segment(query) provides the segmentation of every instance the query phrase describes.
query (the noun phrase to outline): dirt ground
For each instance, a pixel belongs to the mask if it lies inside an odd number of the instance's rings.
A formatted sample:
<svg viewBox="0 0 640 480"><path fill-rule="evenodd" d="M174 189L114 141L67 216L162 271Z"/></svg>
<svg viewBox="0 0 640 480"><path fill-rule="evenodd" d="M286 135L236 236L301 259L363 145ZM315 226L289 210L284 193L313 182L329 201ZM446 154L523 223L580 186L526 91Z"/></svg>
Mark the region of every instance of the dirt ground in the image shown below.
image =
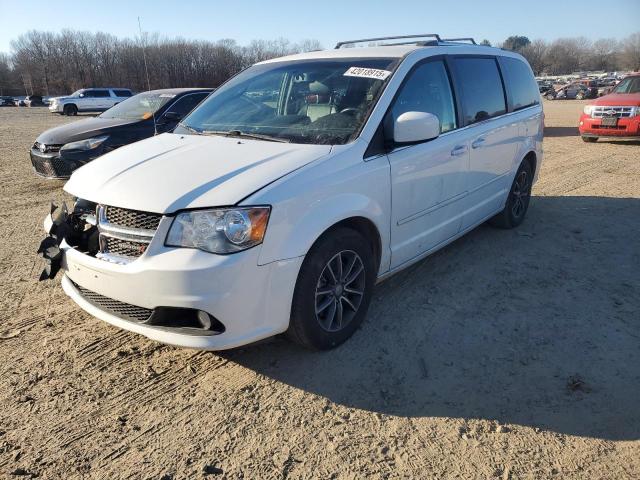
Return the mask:
<svg viewBox="0 0 640 480"><path fill-rule="evenodd" d="M46 109L0 108L0 474L12 479L19 475L49 479L336 478L640 479L640 143L583 143L574 127L585 101L546 102L545 160L525 224L510 232L482 226L431 257L378 286L365 324L348 343L329 353L309 353L281 339L220 354L171 348L116 329L84 313L64 295L59 282L37 283L42 265L35 252L43 235L41 224L51 199L61 200L61 182L41 180L33 174L26 150L43 129L78 119L50 115Z"/></svg>

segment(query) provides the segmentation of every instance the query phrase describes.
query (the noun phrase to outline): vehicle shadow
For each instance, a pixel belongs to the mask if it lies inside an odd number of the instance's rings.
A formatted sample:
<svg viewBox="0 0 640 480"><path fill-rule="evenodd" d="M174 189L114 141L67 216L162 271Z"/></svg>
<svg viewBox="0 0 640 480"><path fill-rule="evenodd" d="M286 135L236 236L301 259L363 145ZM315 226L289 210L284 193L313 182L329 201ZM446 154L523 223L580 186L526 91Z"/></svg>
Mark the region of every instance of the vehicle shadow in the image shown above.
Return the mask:
<svg viewBox="0 0 640 480"><path fill-rule="evenodd" d="M544 127L544 137L562 137L579 136L579 132L577 127Z"/></svg>
<svg viewBox="0 0 640 480"><path fill-rule="evenodd" d="M484 225L432 256L377 286L367 319L352 339L330 352L310 352L282 340L222 353L226 358L266 376L348 407L403 417L447 417L493 420L567 434L614 440L640 439L640 324L637 311L640 304L640 259L639 238L640 199L589 197L533 197L527 221L516 230L498 230Z"/></svg>

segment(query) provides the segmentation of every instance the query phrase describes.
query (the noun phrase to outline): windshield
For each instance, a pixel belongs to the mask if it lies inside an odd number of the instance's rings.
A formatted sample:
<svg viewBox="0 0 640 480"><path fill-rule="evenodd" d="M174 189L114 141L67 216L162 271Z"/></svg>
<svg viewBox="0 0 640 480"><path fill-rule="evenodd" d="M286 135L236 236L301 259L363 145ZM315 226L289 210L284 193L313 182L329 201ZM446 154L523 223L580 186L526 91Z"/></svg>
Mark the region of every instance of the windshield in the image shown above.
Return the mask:
<svg viewBox="0 0 640 480"><path fill-rule="evenodd" d="M172 94L168 94L147 92L136 95L125 100L101 114L100 117L110 119L144 120L152 117L156 111L170 100L176 96Z"/></svg>
<svg viewBox="0 0 640 480"><path fill-rule="evenodd" d="M628 77L624 79L614 88L613 93L625 94L629 94L640 93L640 76L634 76L632 77Z"/></svg>
<svg viewBox="0 0 640 480"><path fill-rule="evenodd" d="M397 59L379 58L375 59L342 60L321 60L269 63L254 66L241 73L221 87L190 114L176 129L174 133L245 135L253 135L261 138L299 143L326 144L345 144L358 135L377 99L386 80L397 63Z"/></svg>

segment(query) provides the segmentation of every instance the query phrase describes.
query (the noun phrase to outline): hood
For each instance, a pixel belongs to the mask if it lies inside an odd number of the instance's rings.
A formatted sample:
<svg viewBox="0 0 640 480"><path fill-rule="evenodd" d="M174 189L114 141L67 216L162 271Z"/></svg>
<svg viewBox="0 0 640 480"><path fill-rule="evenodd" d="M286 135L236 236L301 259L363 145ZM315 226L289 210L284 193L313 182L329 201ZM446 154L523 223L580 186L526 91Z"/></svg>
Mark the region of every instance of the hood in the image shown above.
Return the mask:
<svg viewBox="0 0 640 480"><path fill-rule="evenodd" d="M633 94L625 94L611 93L598 98L593 101L592 105L605 106L640 106L640 94L637 93Z"/></svg>
<svg viewBox="0 0 640 480"><path fill-rule="evenodd" d="M125 208L158 213L170 213L187 208L200 208L233 205L264 186L293 171L331 152L331 145L304 145L215 136L163 134L115 150L91 162L75 171L63 189L75 196L95 202Z"/></svg>
<svg viewBox="0 0 640 480"><path fill-rule="evenodd" d="M82 140L103 134L105 130L114 127L132 124L142 120L136 119L130 120L120 119L111 119L96 117L73 122L47 130L38 136L36 141L42 144L47 144L60 145L74 141Z"/></svg>

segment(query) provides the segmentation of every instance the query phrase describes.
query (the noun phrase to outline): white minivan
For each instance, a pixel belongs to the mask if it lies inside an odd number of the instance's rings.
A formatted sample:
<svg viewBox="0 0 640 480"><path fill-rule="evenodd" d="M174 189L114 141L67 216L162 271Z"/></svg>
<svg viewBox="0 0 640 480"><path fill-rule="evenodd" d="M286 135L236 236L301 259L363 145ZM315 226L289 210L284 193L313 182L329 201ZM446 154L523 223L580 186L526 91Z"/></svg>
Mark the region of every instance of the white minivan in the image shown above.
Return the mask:
<svg viewBox="0 0 640 480"><path fill-rule="evenodd" d="M113 151L74 172L64 189L77 199L72 210L58 209L44 221L49 235L40 248L49 263L41 278L52 278L61 267L65 292L87 312L112 324L168 344L201 349L227 349L286 332L291 339L313 349L330 349L348 339L363 321L376 283L434 252L487 220L501 228L514 228L523 221L542 161L543 113L534 75L523 57L515 53L433 35L341 42L334 50L311 52L260 62L227 81L179 124L173 133L165 133ZM379 46L358 48L357 42L377 42Z"/></svg>

